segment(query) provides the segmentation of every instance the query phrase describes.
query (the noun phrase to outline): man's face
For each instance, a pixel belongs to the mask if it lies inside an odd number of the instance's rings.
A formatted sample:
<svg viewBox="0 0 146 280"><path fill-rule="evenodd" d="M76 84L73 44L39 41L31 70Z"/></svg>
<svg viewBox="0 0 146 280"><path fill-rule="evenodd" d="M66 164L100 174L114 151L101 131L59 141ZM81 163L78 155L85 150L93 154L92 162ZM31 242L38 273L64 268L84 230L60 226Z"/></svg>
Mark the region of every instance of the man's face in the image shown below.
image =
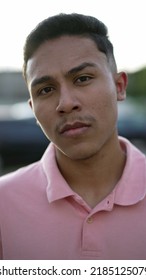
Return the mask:
<svg viewBox="0 0 146 280"><path fill-rule="evenodd" d="M47 137L55 144L58 155L64 155L72 159L77 160L90 158L101 150L104 145L111 141L116 134L117 110L117 100L122 100L125 96L126 79L123 73L119 74L113 73L110 68L105 54L98 50L94 42L90 39L77 36L63 36L59 38L47 41L40 46L33 56L28 62L27 67L27 76L28 86L30 93L30 102L36 118Z"/></svg>

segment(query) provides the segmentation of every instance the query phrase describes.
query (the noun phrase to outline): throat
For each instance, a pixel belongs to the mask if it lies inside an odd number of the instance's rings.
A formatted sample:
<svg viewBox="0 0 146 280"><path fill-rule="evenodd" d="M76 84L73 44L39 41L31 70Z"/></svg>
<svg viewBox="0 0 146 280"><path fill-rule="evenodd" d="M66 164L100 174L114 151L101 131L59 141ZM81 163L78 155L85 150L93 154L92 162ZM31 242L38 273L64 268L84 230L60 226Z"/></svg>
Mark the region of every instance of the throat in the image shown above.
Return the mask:
<svg viewBox="0 0 146 280"><path fill-rule="evenodd" d="M71 186L72 190L78 194L78 195L82 197L85 202L91 207L89 208L93 208L103 200L112 192L115 187L116 184L114 183L110 185L105 183L105 185L96 185L94 182L94 186L90 184L91 185L85 186L85 185L81 187L81 185L79 186Z"/></svg>
<svg viewBox="0 0 146 280"><path fill-rule="evenodd" d="M92 208L93 208L110 194L116 186L122 175L126 160L126 154L120 148L117 152L113 149L111 153L109 152L104 153L99 157L95 159L91 159L85 162L73 161L65 157L65 160L59 162L58 166L63 176L72 190L83 198L86 203Z"/></svg>

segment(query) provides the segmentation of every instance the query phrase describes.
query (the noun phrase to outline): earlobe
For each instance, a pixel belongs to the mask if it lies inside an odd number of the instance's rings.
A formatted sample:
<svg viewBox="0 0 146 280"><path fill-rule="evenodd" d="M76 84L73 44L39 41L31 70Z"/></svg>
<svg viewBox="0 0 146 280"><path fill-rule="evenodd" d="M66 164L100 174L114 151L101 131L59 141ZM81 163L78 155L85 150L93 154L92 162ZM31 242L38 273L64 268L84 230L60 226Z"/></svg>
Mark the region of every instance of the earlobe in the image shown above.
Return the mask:
<svg viewBox="0 0 146 280"><path fill-rule="evenodd" d="M32 110L32 104L31 97L28 101L28 103Z"/></svg>
<svg viewBox="0 0 146 280"><path fill-rule="evenodd" d="M33 111L33 107L31 97L28 101L28 103L30 107L32 110ZM39 123L35 116L35 113L34 116L36 120L36 124L39 125ZM34 113L35 112L33 112L33 113Z"/></svg>
<svg viewBox="0 0 146 280"><path fill-rule="evenodd" d="M125 72L121 72L117 74L116 82L117 92L117 100L120 101L121 101L125 100L126 96L126 90L128 82L128 78L126 73Z"/></svg>

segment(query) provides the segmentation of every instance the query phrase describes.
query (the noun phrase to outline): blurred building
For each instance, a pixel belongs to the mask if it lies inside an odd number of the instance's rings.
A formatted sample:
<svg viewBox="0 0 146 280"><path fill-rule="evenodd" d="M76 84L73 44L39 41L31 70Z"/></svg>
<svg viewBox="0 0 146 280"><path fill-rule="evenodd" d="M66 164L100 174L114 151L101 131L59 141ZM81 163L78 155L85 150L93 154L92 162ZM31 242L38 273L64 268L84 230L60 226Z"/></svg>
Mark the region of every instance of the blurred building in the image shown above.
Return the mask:
<svg viewBox="0 0 146 280"><path fill-rule="evenodd" d="M0 103L3 104L9 104L13 103L22 102L28 99L28 92L27 87L23 78L21 72L13 72L9 71L7 72L0 72Z"/></svg>

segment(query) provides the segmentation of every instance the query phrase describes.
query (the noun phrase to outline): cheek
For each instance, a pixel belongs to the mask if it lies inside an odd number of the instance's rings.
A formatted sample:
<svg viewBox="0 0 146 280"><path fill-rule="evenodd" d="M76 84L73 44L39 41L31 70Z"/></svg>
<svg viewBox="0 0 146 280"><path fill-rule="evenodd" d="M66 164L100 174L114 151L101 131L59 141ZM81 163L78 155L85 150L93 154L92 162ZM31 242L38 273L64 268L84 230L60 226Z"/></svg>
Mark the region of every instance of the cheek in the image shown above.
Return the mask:
<svg viewBox="0 0 146 280"><path fill-rule="evenodd" d="M91 108L92 112L99 122L100 121L105 126L106 124L110 122L114 122L115 123L117 119L117 104L116 95L112 94L109 92L106 93L108 94L103 94L103 92L102 92L100 97L96 99L96 102L94 99L94 103L91 104Z"/></svg>
<svg viewBox="0 0 146 280"><path fill-rule="evenodd" d="M40 128L49 140L50 139L51 139L54 133L54 128L55 124L54 123L54 119L52 110L50 110L43 107L45 106L37 106L39 107L35 108L35 116L37 120L38 126L39 124Z"/></svg>
<svg viewBox="0 0 146 280"><path fill-rule="evenodd" d="M34 107L34 113L35 117L37 120L37 122L41 129L44 133L47 136L51 134L52 134L52 127L54 124L53 110L47 106L47 107L43 104L38 103L40 104L35 104Z"/></svg>
<svg viewBox="0 0 146 280"><path fill-rule="evenodd" d="M51 107L47 105L47 103L43 101L44 102L37 101L39 102L34 102L33 107L34 113L36 117L40 122L49 121L52 115L52 111Z"/></svg>

